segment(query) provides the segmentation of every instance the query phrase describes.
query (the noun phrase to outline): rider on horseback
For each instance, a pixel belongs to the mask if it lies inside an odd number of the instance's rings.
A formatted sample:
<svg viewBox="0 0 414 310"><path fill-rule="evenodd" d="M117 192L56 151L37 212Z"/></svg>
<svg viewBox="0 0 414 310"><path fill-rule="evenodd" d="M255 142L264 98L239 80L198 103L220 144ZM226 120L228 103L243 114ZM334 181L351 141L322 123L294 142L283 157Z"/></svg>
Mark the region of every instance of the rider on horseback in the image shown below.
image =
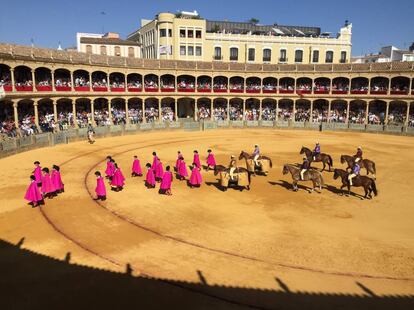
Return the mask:
<svg viewBox="0 0 414 310"><path fill-rule="evenodd" d="M317 142L314 149L312 153L313 159L314 162L316 160L316 156L317 156L321 153L320 146L319 142Z"/></svg>
<svg viewBox="0 0 414 310"><path fill-rule="evenodd" d="M354 156L355 160L356 163L360 161L361 159L362 161L362 154L363 156L362 148L360 146L357 148L357 152Z"/></svg>
<svg viewBox="0 0 414 310"><path fill-rule="evenodd" d="M352 172L353 173L349 174L348 179L351 186L352 186L352 179L360 174L360 167L358 163L359 162L355 162L353 168L352 167Z"/></svg>
<svg viewBox="0 0 414 310"><path fill-rule="evenodd" d="M258 160L260 156L260 150L258 145L255 145L255 148L252 155L253 157L253 159L255 166L259 166Z"/></svg>
<svg viewBox="0 0 414 310"><path fill-rule="evenodd" d="M310 167L310 163L307 157L305 156L303 156L303 162L301 166L300 176L301 180L304 180L304 174Z"/></svg>
<svg viewBox="0 0 414 310"><path fill-rule="evenodd" d="M235 171L237 167L237 163L234 155L232 155L231 158L231 160L229 164L229 172L231 180L235 181L234 180L234 171Z"/></svg>

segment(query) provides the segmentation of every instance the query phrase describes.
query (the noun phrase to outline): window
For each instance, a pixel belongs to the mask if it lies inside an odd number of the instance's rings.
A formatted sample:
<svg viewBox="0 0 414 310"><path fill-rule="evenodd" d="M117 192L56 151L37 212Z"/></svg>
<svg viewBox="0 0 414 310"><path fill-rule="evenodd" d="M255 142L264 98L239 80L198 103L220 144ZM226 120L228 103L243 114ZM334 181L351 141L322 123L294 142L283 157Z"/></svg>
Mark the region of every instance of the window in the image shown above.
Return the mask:
<svg viewBox="0 0 414 310"><path fill-rule="evenodd" d="M318 50L314 50L313 53L312 62L314 63L318 63L319 61L319 52Z"/></svg>
<svg viewBox="0 0 414 310"><path fill-rule="evenodd" d="M248 61L254 61L255 59L255 49L253 48L249 48L248 51Z"/></svg>
<svg viewBox="0 0 414 310"><path fill-rule="evenodd" d="M194 33L193 30L188 30L187 33L188 38L193 38L194 37Z"/></svg>
<svg viewBox="0 0 414 310"><path fill-rule="evenodd" d="M295 53L295 62L297 63L301 63L303 60L303 51L301 50L296 50Z"/></svg>
<svg viewBox="0 0 414 310"><path fill-rule="evenodd" d="M120 46L115 46L114 48L115 56L121 56L121 50Z"/></svg>
<svg viewBox="0 0 414 310"><path fill-rule="evenodd" d="M160 37L166 37L167 35L167 29L160 29Z"/></svg>
<svg viewBox="0 0 414 310"><path fill-rule="evenodd" d="M202 34L201 30L196 30L196 38L201 39L202 35Z"/></svg>
<svg viewBox="0 0 414 310"><path fill-rule="evenodd" d="M234 47L233 47L231 48L230 49L230 61L237 61L238 59L238 48Z"/></svg>
<svg viewBox="0 0 414 310"><path fill-rule="evenodd" d="M196 46L196 56L202 56L202 47L200 46Z"/></svg>
<svg viewBox="0 0 414 310"><path fill-rule="evenodd" d="M128 47L128 57L135 57L135 52L133 47Z"/></svg>
<svg viewBox="0 0 414 310"><path fill-rule="evenodd" d="M186 36L186 34L185 29L180 29L180 36L181 38L185 38Z"/></svg>
<svg viewBox="0 0 414 310"><path fill-rule="evenodd" d="M172 29L168 29L168 37L172 37Z"/></svg>
<svg viewBox="0 0 414 310"><path fill-rule="evenodd" d="M279 61L282 62L286 62L287 60L287 53L286 49L281 49L280 52L280 57Z"/></svg>
<svg viewBox="0 0 414 310"><path fill-rule="evenodd" d="M90 53L91 55L92 51L92 45L86 45L86 53Z"/></svg>
<svg viewBox="0 0 414 310"><path fill-rule="evenodd" d="M180 46L180 55L184 56L185 54L186 56L186 47L184 46Z"/></svg>
<svg viewBox="0 0 414 310"><path fill-rule="evenodd" d="M221 60L222 58L221 51L221 47L215 47L214 50L214 59L217 60Z"/></svg>
<svg viewBox="0 0 414 310"><path fill-rule="evenodd" d="M264 49L263 52L263 62L270 62L271 60L271 49Z"/></svg>
<svg viewBox="0 0 414 310"><path fill-rule="evenodd" d="M107 55L107 51L106 46L102 46L104 45L100 46L100 51L101 55Z"/></svg>
<svg viewBox="0 0 414 310"><path fill-rule="evenodd" d="M345 63L346 61L347 52L345 51L341 51L341 54L340 63Z"/></svg>
<svg viewBox="0 0 414 310"><path fill-rule="evenodd" d="M325 62L328 63L332 63L333 61L333 51L327 51L326 53L326 57Z"/></svg>
<svg viewBox="0 0 414 310"><path fill-rule="evenodd" d="M188 54L189 56L193 56L194 54L194 47L192 46L188 46Z"/></svg>

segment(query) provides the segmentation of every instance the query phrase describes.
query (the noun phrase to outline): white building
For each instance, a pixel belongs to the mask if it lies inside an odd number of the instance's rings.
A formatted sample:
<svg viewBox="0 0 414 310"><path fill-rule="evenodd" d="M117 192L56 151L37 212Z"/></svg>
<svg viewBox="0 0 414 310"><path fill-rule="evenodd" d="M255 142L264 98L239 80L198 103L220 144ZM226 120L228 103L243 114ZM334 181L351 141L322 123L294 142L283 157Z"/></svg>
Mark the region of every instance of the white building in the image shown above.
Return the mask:
<svg viewBox="0 0 414 310"><path fill-rule="evenodd" d="M410 49L411 50L402 50L394 46L386 46L381 48L380 52L377 54L368 54L361 56L353 57L352 60L353 63L371 63L375 62L410 61L414 61L414 51Z"/></svg>

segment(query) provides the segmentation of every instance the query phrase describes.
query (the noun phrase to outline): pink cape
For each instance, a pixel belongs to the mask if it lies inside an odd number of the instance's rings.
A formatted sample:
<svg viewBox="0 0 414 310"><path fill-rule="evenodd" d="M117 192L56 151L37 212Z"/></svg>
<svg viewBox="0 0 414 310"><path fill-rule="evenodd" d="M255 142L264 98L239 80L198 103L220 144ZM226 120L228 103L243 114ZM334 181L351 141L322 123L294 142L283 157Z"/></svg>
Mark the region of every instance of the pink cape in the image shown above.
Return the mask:
<svg viewBox="0 0 414 310"><path fill-rule="evenodd" d="M36 181L32 181L29 186L24 197L24 198L30 202L34 202L36 203L42 200L43 198L38 188Z"/></svg>
<svg viewBox="0 0 414 310"><path fill-rule="evenodd" d="M41 167L39 166L37 166L33 172L34 175L36 180L36 183L41 183L42 181L42 176Z"/></svg>
<svg viewBox="0 0 414 310"><path fill-rule="evenodd" d="M150 185L154 186L156 183L153 169L151 168L150 167L147 171L146 178L146 182L149 186Z"/></svg>
<svg viewBox="0 0 414 310"><path fill-rule="evenodd" d="M160 187L160 189L164 190L171 189L172 179L173 179L172 174L170 171L166 171L163 175L162 181Z"/></svg>
<svg viewBox="0 0 414 310"><path fill-rule="evenodd" d="M195 163L195 164L197 168L201 168L201 164L199 156L199 154L195 154L197 153L194 154L193 163Z"/></svg>
<svg viewBox="0 0 414 310"><path fill-rule="evenodd" d="M106 189L103 177L101 176L100 175L97 179L97 185L95 189L96 194L99 196L106 196Z"/></svg>
<svg viewBox="0 0 414 310"><path fill-rule="evenodd" d="M154 156L153 159L152 167L151 167L155 172L156 170L156 169L158 165L159 161L160 162L158 157L156 156Z"/></svg>
<svg viewBox="0 0 414 310"><path fill-rule="evenodd" d="M178 170L178 174L182 177L187 177L188 175L187 167L185 162L183 161L185 160L181 160L181 162Z"/></svg>
<svg viewBox="0 0 414 310"><path fill-rule="evenodd" d="M55 189L58 190L62 190L64 189L64 185L61 179L61 175L59 171L55 170L52 170L51 177L52 182Z"/></svg>
<svg viewBox="0 0 414 310"><path fill-rule="evenodd" d="M139 159L135 159L133 162L132 169L132 173L139 174L137 175L142 175L142 170L141 168Z"/></svg>
<svg viewBox="0 0 414 310"><path fill-rule="evenodd" d="M116 187L123 187L124 185L125 178L122 173L120 169L116 169L114 173L110 185Z"/></svg>
<svg viewBox="0 0 414 310"><path fill-rule="evenodd" d="M175 167L177 172L179 171L179 167L182 160L182 155L179 155L176 161L176 163Z"/></svg>
<svg viewBox="0 0 414 310"><path fill-rule="evenodd" d="M109 177L113 175L115 170L114 163L110 161L107 162L107 167L105 171L106 176Z"/></svg>
<svg viewBox="0 0 414 310"><path fill-rule="evenodd" d="M56 189L54 186L52 182L52 180L49 174L45 174L42 178L42 183L41 190L43 194L52 193L56 191Z"/></svg>
<svg viewBox="0 0 414 310"><path fill-rule="evenodd" d="M190 178L189 183L194 186L195 185L201 185L202 181L202 177L200 172L198 168L196 168L196 167L192 169L191 177Z"/></svg>
<svg viewBox="0 0 414 310"><path fill-rule="evenodd" d="M216 166L216 162L215 159L214 154L210 153L207 157L207 165L210 166Z"/></svg>
<svg viewBox="0 0 414 310"><path fill-rule="evenodd" d="M164 173L163 166L161 161L159 161L157 167L155 171L155 176L156 178L160 178L160 179L162 178Z"/></svg>

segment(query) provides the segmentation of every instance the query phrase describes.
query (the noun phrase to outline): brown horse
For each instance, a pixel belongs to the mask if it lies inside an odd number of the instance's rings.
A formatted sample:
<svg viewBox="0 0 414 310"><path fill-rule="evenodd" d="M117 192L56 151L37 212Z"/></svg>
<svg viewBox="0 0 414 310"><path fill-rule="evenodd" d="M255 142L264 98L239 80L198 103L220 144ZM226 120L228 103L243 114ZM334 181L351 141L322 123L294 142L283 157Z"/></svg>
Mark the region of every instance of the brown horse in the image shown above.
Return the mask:
<svg viewBox="0 0 414 310"><path fill-rule="evenodd" d="M376 179L376 167L374 162L368 159L362 159L358 162L361 168L365 168L367 172L367 175L372 174L374 179ZM355 162L355 157L353 156L345 155L341 155L341 162L342 164L346 162L348 166L345 171L351 170Z"/></svg>
<svg viewBox="0 0 414 310"><path fill-rule="evenodd" d="M321 153L315 156L315 160L314 161L313 154L313 153L309 148L302 146L300 153L301 154L305 154L310 163L315 162L321 162L323 163L323 167L322 171L324 171L327 163L329 167L329 171L331 171L331 167L333 166L333 162L332 158L329 154Z"/></svg>
<svg viewBox="0 0 414 310"><path fill-rule="evenodd" d="M354 187L363 187L365 192L365 194L364 198L367 198L372 199L372 191L376 197L378 193L376 186L375 180L367 176L363 176L359 175L359 176L354 177L352 182ZM335 181L338 177L341 177L342 185L340 189L343 190L344 186L348 188L348 195L350 195L350 188L351 186L348 179L349 174L347 171L340 169L334 169L334 177Z"/></svg>
<svg viewBox="0 0 414 310"><path fill-rule="evenodd" d="M269 171L269 167L272 168L272 161L269 157L261 155L259 156L258 160L262 162L260 166L256 166L253 160L254 156L253 156L246 152L242 151L241 152L239 156L239 160L245 159L246 163L246 166L249 171L254 174L257 173L262 173L265 175L267 175Z"/></svg>
<svg viewBox="0 0 414 310"><path fill-rule="evenodd" d="M237 186L241 187L241 191L244 187L248 190L250 190L251 178L251 173L245 168L241 167L237 167L235 171L235 173L245 173L247 176L248 183L246 186L239 186L239 182L237 181L229 180L229 186L231 182ZM214 171L214 175L216 176L220 174L220 176L224 173L229 175L230 173L230 168L226 167L222 165L216 165Z"/></svg>
<svg viewBox="0 0 414 310"><path fill-rule="evenodd" d="M312 169L307 170L304 174L304 180L301 180L300 173L300 168L290 164L285 164L283 168L283 175L290 173L292 177L292 181L293 189L294 191L298 191L298 188L297 183L300 181L312 181L313 185L313 189L310 191L312 192L314 191L316 186L318 186L321 193L322 189L323 184L324 186L324 182L322 176L322 175L319 171Z"/></svg>

